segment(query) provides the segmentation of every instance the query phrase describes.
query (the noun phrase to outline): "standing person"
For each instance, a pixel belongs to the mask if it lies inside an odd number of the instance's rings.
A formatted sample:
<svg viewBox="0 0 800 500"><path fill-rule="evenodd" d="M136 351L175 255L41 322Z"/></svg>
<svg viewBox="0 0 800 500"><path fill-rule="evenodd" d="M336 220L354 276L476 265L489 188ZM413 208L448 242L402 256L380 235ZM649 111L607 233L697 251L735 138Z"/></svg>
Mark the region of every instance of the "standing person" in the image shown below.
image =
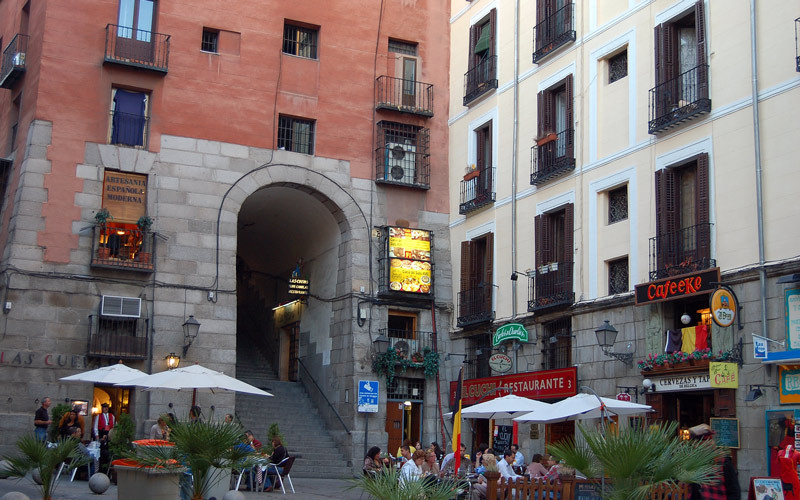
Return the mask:
<svg viewBox="0 0 800 500"><path fill-rule="evenodd" d="M52 422L47 411L51 404L51 399L48 397L44 397L40 408L36 410L34 418L35 434L36 438L40 441L47 441L47 428Z"/></svg>
<svg viewBox="0 0 800 500"><path fill-rule="evenodd" d="M101 413L95 417L93 425L93 439L101 441L101 446L105 443L107 443L109 433L115 424L115 418L113 414L109 412L109 404L104 402L101 406Z"/></svg>
<svg viewBox="0 0 800 500"><path fill-rule="evenodd" d="M79 411L77 409L73 409L63 415L59 423L59 437L72 437L72 427L78 427L81 432L82 437L84 430L83 422L79 415Z"/></svg>

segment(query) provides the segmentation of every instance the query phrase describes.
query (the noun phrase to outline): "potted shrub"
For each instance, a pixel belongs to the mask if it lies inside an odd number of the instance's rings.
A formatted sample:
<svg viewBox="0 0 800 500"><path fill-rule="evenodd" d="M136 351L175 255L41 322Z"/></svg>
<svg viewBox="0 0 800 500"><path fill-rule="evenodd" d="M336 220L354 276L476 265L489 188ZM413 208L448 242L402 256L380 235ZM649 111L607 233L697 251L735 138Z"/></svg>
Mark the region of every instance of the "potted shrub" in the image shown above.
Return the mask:
<svg viewBox="0 0 800 500"><path fill-rule="evenodd" d="M108 209L103 208L95 213L95 225L100 227L99 236L100 241L103 241L103 236L108 234L106 227L108 220L114 220ZM97 255L99 259L108 259L110 256L110 249L107 241L99 245L97 251Z"/></svg>
<svg viewBox="0 0 800 500"><path fill-rule="evenodd" d="M149 231L152 226L153 222L154 222L152 218L146 215L144 215L138 219L137 224L138 228L142 233L142 247L146 246L145 245L145 240ZM139 251L136 255L136 259L143 264L149 264L151 261L151 252Z"/></svg>
<svg viewBox="0 0 800 500"><path fill-rule="evenodd" d="M16 445L21 454L17 456L6 456L2 458L7 462L6 468L0 469L0 478L8 478L12 477L23 478L27 476L29 472L37 470L41 479L41 484L37 486L44 500L51 500L55 489L58 483L56 479L58 470L62 463L69 460L69 465L60 473L69 475L74 468L88 463L89 459L80 453L77 446L77 441L73 438L60 439L54 442L54 446L48 447L47 443L37 440L34 434L22 436Z"/></svg>

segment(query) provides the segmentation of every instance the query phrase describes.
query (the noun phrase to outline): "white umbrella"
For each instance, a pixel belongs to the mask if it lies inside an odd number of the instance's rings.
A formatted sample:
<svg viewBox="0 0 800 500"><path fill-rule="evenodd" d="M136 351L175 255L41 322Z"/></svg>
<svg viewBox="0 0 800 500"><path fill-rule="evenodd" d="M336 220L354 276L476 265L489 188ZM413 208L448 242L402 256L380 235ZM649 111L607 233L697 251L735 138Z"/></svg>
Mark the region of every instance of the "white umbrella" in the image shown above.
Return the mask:
<svg viewBox="0 0 800 500"><path fill-rule="evenodd" d="M514 418L515 421L522 422L550 423L563 421L596 418L601 418L602 413L621 415L628 415L652 412L652 407L646 405L602 397L584 393L580 393L553 404L548 408L534 411L524 415Z"/></svg>
<svg viewBox="0 0 800 500"><path fill-rule="evenodd" d="M147 376L147 374L139 370L127 366L119 362L119 363L77 374L61 378L58 380L68 382L80 382L102 384L131 385L126 383L134 379Z"/></svg>
<svg viewBox="0 0 800 500"><path fill-rule="evenodd" d="M462 418L492 419L506 419L539 410L544 410L552 406L547 403L511 394L498 398L476 404L461 410Z"/></svg>
<svg viewBox="0 0 800 500"><path fill-rule="evenodd" d="M273 395L256 387L224 374L204 367L198 364L164 371L132 380L120 385L128 385L143 387L147 390L161 389L182 391L193 390L192 407L196 401L196 395L197 391L214 393L221 392L238 392L266 396L273 396Z"/></svg>

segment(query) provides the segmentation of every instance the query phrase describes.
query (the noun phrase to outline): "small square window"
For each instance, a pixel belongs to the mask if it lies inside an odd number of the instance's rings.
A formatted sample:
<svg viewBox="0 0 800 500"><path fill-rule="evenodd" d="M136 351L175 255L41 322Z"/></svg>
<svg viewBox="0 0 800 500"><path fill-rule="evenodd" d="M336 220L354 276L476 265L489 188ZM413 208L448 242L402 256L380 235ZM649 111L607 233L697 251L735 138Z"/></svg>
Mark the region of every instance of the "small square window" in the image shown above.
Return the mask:
<svg viewBox="0 0 800 500"><path fill-rule="evenodd" d="M278 145L279 149L306 154L314 155L314 133L315 121L283 116L279 116L278 139Z"/></svg>
<svg viewBox="0 0 800 500"><path fill-rule="evenodd" d="M628 219L628 197L627 185L608 191L608 223L611 224Z"/></svg>
<svg viewBox="0 0 800 500"><path fill-rule="evenodd" d="M628 67L627 48L621 52L609 58L608 57L609 84L614 82L627 76L628 72Z"/></svg>
<svg viewBox="0 0 800 500"><path fill-rule="evenodd" d="M609 295L625 293L629 291L629 280L628 257L613 260L608 262Z"/></svg>
<svg viewBox="0 0 800 500"><path fill-rule="evenodd" d="M220 31L208 28L203 28L202 38L201 45L201 50L205 52L218 53L218 46L219 32Z"/></svg>
<svg viewBox="0 0 800 500"><path fill-rule="evenodd" d="M283 53L306 58L317 59L317 40L318 30L311 28L302 27L290 24L285 24L284 29Z"/></svg>

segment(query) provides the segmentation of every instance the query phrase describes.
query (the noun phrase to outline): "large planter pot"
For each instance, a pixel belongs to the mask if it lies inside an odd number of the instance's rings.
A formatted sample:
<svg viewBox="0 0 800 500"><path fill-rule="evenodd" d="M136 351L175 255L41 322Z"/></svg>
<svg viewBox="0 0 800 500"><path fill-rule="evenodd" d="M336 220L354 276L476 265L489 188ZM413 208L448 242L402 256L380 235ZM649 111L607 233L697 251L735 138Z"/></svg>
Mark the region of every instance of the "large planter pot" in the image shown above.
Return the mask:
<svg viewBox="0 0 800 500"><path fill-rule="evenodd" d="M230 489L231 472L230 469L219 469L212 467L209 470L209 479L206 483L211 482L205 491L204 498L209 498L214 497L220 500Z"/></svg>
<svg viewBox="0 0 800 500"><path fill-rule="evenodd" d="M118 494L118 500L139 500L143 499L154 500L174 500L180 496L179 480L185 469L166 469L114 463L113 466L117 476Z"/></svg>

